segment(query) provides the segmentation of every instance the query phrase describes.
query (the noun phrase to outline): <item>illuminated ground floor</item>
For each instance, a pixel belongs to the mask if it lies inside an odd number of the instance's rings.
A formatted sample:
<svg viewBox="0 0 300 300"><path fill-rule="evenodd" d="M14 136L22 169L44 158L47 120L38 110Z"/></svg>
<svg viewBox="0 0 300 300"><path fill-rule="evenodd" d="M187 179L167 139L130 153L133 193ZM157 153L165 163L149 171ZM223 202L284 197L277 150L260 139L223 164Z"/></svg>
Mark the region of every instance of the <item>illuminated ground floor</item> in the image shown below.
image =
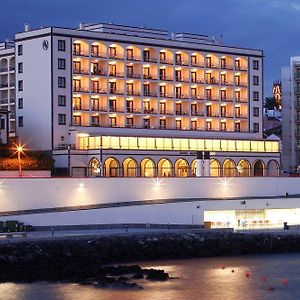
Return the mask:
<svg viewBox="0 0 300 300"><path fill-rule="evenodd" d="M204 222L208 228L233 228L239 230L264 229L273 228L282 228L285 222L291 225L299 225L300 215L300 208L274 209L251 209L243 208L245 209L233 210L222 210L204 211ZM246 201L241 201L244 203Z"/></svg>

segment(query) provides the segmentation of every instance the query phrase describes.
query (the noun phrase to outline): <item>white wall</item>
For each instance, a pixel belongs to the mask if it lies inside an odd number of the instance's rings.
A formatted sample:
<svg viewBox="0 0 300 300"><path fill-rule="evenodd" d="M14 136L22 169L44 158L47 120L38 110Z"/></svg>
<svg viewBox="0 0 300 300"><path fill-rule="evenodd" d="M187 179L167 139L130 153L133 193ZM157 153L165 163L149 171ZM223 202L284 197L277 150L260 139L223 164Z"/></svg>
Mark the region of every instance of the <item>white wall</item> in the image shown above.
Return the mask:
<svg viewBox="0 0 300 300"><path fill-rule="evenodd" d="M300 194L300 178L176 178L154 179L140 178L136 179L124 178L55 179L50 178L42 179L3 179L0 183L0 211L13 211L30 209L59 207L143 200L197 198L208 198L208 201L198 201L182 203L136 206L88 210L70 212L12 216L0 219L15 219L36 225L56 225L116 223L176 223L180 224L202 223L204 210L233 209L252 209L300 207L299 199L294 198L246 200L247 204L242 204L240 200L221 200L227 197L268 196L285 195L285 193L294 194Z"/></svg>

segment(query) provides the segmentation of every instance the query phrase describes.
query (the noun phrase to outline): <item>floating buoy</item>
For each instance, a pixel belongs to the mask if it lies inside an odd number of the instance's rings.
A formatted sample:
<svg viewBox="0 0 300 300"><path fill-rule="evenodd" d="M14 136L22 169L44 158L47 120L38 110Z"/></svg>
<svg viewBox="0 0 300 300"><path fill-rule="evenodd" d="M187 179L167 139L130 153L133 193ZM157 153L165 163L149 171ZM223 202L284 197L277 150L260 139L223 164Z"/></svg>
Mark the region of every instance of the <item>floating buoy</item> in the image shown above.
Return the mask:
<svg viewBox="0 0 300 300"><path fill-rule="evenodd" d="M288 284L288 279L282 279L281 281L282 285L287 286Z"/></svg>
<svg viewBox="0 0 300 300"><path fill-rule="evenodd" d="M249 274L251 273L247 271L245 274L246 277L249 278L251 274Z"/></svg>
<svg viewBox="0 0 300 300"><path fill-rule="evenodd" d="M225 266L220 267L222 268L223 271L225 268Z"/></svg>
<svg viewBox="0 0 300 300"><path fill-rule="evenodd" d="M233 269L230 271L233 273L236 271Z"/></svg>

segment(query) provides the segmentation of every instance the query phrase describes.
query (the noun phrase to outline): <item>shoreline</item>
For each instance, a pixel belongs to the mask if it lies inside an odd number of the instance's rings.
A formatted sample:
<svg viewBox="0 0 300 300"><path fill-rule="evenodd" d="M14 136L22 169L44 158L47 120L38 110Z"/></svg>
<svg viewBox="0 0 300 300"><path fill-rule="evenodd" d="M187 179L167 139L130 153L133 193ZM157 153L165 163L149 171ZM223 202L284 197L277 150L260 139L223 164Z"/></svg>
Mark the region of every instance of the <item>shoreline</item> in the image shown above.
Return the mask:
<svg viewBox="0 0 300 300"><path fill-rule="evenodd" d="M61 237L36 240L20 240L16 243L0 243L0 266L5 272L0 273L0 282L27 282L46 281L53 282L57 281L90 284L97 282L97 287L124 288L140 288L135 284L131 285L131 279L147 276L149 270L138 270L139 266L134 265L134 272L128 273L131 263L159 260L188 259L194 258L254 254L263 254L295 252L300 252L300 233L292 232L267 232L259 233L253 232L241 233L205 231L192 232L135 233L124 235L90 236L74 236L67 238ZM159 276L155 280L166 280L170 277L162 270L154 270L154 276ZM116 264L120 265L117 274L116 269L107 271L106 267L113 268ZM119 275L112 280L110 273Z"/></svg>

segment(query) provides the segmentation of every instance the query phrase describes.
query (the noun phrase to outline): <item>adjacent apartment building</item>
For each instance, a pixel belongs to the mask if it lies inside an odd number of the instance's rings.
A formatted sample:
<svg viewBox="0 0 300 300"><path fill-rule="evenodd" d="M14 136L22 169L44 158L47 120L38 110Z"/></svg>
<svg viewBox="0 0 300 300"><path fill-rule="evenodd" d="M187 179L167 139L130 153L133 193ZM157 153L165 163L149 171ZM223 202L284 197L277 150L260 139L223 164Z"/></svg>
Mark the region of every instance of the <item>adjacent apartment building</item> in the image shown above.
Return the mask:
<svg viewBox="0 0 300 300"><path fill-rule="evenodd" d="M74 176L178 176L183 177L196 175L196 151L205 151L205 160L200 173L204 176L275 176L279 174L280 158L279 140L265 140L262 133L263 65L263 52L259 50L225 46L215 38L191 33L173 33L163 30L108 24L81 24L78 29L50 27L30 31L27 25L25 31L15 35L14 55L11 59L16 69L12 74L5 73L2 77L16 78L16 106L10 106L10 110L15 107L17 136L30 149L52 151L56 169L67 170ZM10 59L0 56L0 63L10 66ZM3 101L11 96L4 92Z"/></svg>
<svg viewBox="0 0 300 300"><path fill-rule="evenodd" d="M284 121L282 125L282 133L283 131L282 140L282 165L284 170L292 170L299 169L300 161L300 57L290 57L290 66L283 67L282 70L282 117Z"/></svg>

